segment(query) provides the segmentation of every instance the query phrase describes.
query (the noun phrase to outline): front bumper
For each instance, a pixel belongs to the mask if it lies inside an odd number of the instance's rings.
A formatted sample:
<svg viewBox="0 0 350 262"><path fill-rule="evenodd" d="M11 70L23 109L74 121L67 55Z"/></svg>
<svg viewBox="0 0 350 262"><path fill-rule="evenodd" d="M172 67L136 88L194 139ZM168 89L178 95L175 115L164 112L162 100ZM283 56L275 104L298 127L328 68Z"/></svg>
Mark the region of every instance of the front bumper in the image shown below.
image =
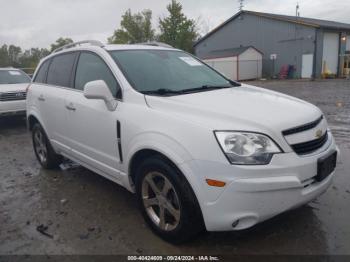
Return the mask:
<svg viewBox="0 0 350 262"><path fill-rule="evenodd" d="M17 101L0 101L0 116L17 115L25 115L26 113L26 100L19 100Z"/></svg>
<svg viewBox="0 0 350 262"><path fill-rule="evenodd" d="M193 160L186 163L187 167L187 171L193 172L196 182L190 181L195 185L194 189L201 207L205 224L208 231L219 231L238 230L248 228L256 224L283 212L307 203L326 191L331 184L334 176L334 172L322 181L318 183L314 178L317 173L317 160L333 151L338 150L330 133L330 139L321 152L308 156L299 156L294 152L275 155L269 165L263 166L239 166L207 161ZM205 182L206 178L216 179L226 182L226 186L222 188L209 187Z"/></svg>

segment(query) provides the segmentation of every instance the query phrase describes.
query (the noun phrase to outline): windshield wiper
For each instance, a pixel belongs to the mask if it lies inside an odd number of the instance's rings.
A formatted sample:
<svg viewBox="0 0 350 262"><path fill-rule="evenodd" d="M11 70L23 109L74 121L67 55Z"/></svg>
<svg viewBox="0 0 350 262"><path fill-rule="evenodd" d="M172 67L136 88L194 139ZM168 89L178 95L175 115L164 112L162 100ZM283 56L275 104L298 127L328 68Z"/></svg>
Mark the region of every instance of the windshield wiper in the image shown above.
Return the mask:
<svg viewBox="0 0 350 262"><path fill-rule="evenodd" d="M194 88L186 89L181 92L186 93L188 93L197 92L213 90L220 89L229 88L234 87L230 85L230 86L211 85L202 85L202 86Z"/></svg>
<svg viewBox="0 0 350 262"><path fill-rule="evenodd" d="M202 86L194 88L187 89L181 90L175 90L163 88L158 89L154 90L144 91L140 92L146 95L172 95L187 94L197 92L213 90L220 89L229 88L233 87L232 85L228 86L214 85L202 85Z"/></svg>
<svg viewBox="0 0 350 262"><path fill-rule="evenodd" d="M163 95L176 94L174 95L179 94L183 94L183 91L181 90L175 90L163 88L161 88L159 89L147 91L142 91L141 93L145 94L146 95Z"/></svg>

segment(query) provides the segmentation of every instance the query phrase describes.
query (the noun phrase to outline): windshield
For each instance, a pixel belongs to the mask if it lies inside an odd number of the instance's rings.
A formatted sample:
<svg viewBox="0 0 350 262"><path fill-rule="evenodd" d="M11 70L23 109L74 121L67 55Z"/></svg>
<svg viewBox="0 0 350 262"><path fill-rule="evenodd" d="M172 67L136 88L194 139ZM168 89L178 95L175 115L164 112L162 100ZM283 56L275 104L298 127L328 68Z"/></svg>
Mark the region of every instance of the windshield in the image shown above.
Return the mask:
<svg viewBox="0 0 350 262"><path fill-rule="evenodd" d="M0 70L0 84L12 84L25 83L29 83L31 80L26 74L21 71L17 70Z"/></svg>
<svg viewBox="0 0 350 262"><path fill-rule="evenodd" d="M119 50L117 51L110 51L111 55L125 75L132 86L138 91L145 94L172 95L178 94L211 90L221 88L227 88L237 84L228 80L212 69L195 58L186 53L181 51L161 50Z"/></svg>

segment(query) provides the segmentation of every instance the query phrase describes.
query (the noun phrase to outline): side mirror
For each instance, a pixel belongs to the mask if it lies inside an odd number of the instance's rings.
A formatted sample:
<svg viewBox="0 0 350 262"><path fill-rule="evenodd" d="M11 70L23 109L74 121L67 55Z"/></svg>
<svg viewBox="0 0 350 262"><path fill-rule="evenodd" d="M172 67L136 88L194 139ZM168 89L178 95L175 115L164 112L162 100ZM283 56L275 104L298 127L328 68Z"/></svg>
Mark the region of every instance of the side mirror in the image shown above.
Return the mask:
<svg viewBox="0 0 350 262"><path fill-rule="evenodd" d="M117 102L115 98L113 96L105 81L101 80L95 80L97 81L92 81L85 84L84 89L84 96L88 99L100 99L105 101L106 106L109 111L115 111L117 106Z"/></svg>

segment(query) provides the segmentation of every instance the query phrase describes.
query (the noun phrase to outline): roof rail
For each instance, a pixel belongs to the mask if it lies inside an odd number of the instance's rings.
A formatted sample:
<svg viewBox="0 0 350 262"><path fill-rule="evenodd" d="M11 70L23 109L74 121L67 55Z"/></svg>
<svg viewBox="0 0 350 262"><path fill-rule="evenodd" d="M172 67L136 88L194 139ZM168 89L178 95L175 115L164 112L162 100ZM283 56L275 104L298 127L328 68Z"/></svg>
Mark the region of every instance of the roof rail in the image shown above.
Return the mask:
<svg viewBox="0 0 350 262"><path fill-rule="evenodd" d="M162 42L153 41L149 41L151 42L136 43L136 45L142 45L157 46L161 47L174 48L170 45Z"/></svg>
<svg viewBox="0 0 350 262"><path fill-rule="evenodd" d="M71 48L80 45L85 44L89 44L93 46L97 46L102 47L105 45L100 42L101 41L93 40L83 40L85 41L81 41L68 44L58 48L53 51L52 53L55 53L61 51L65 49Z"/></svg>

